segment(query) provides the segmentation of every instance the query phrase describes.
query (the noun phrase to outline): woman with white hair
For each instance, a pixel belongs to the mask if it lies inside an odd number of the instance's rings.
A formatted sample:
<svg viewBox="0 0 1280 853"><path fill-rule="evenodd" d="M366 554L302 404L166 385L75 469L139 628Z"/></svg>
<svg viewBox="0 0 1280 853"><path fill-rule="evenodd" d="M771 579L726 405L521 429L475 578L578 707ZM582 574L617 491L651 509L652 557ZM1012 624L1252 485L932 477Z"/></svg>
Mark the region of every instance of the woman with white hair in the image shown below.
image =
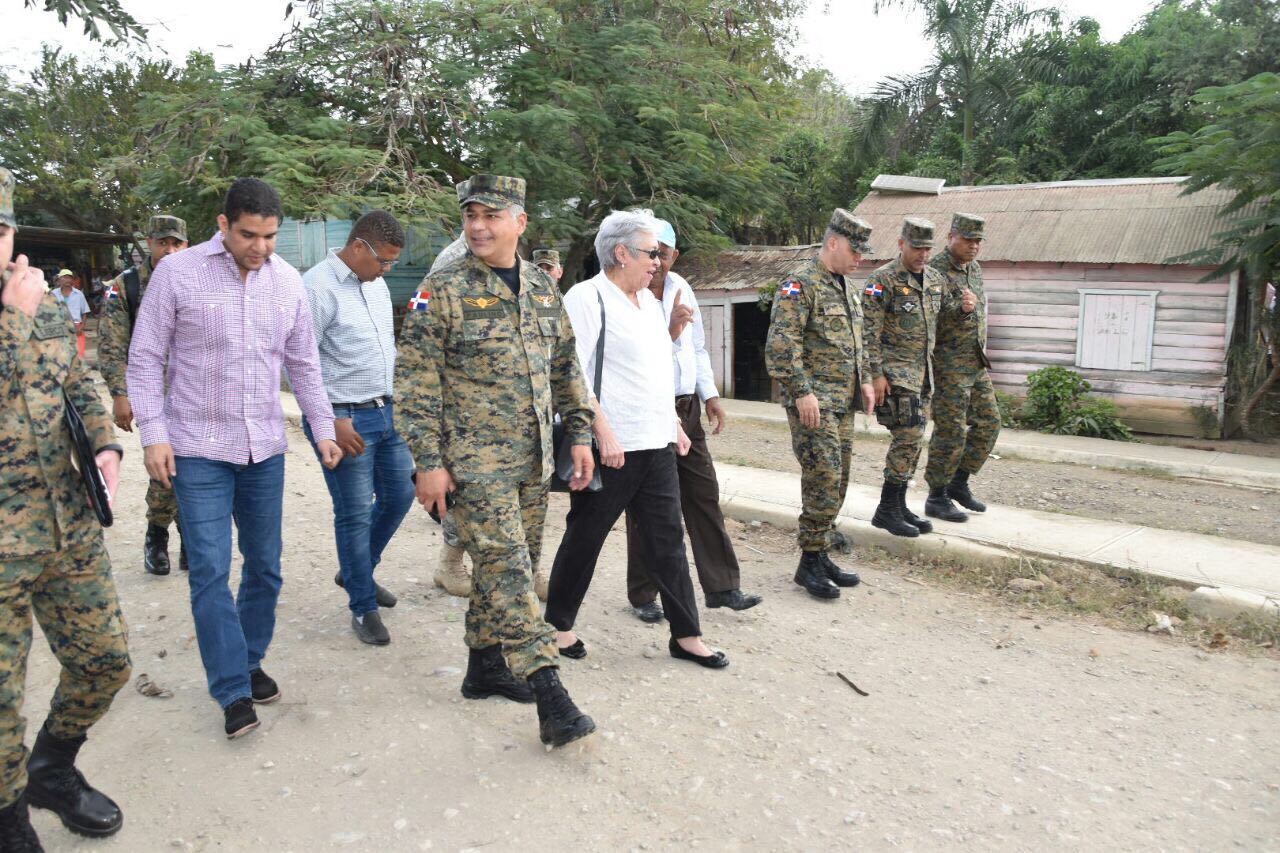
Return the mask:
<svg viewBox="0 0 1280 853"><path fill-rule="evenodd" d="M563 303L572 324L585 378L595 378L597 346L604 318L604 342L599 395L590 389L596 415L593 428L600 458L602 490L571 492L566 529L552 566L545 619L557 628L561 655L576 658L586 657L586 647L572 631L602 548L612 526L626 509L648 543L653 562L646 568L660 595L671 628L670 655L714 669L729 665L724 652L713 652L703 643L684 541L675 453L687 454L689 445L674 407L674 379L671 367L671 340L662 307L646 287L659 264L658 233L660 226L649 210L613 212L602 222L594 244L603 271L568 291Z"/></svg>

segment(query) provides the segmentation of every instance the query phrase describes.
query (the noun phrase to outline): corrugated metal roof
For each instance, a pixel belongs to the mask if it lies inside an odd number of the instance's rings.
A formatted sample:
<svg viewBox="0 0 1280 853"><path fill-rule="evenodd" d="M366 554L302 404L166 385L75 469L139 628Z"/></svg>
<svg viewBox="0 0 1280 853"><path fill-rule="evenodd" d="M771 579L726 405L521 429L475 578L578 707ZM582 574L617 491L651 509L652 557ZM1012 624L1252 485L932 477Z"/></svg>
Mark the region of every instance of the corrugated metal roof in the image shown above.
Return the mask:
<svg viewBox="0 0 1280 853"><path fill-rule="evenodd" d="M887 192L901 192L931 194L935 195L940 193L945 183L945 179L926 178L926 177L879 174L871 184L871 189Z"/></svg>
<svg viewBox="0 0 1280 853"><path fill-rule="evenodd" d="M694 289L754 290L765 284L776 284L808 264L817 254L821 244L793 247L739 246L712 256L700 255L685 256L675 271L686 278Z"/></svg>
<svg viewBox="0 0 1280 853"><path fill-rule="evenodd" d="M870 192L853 212L873 225L871 259L884 260L897 255L896 243L904 216L921 216L934 222L938 229L935 248L942 248L952 214L961 210L987 218L986 236L981 255L982 260L1042 262L1164 264L1174 257L1218 245L1213 237L1231 224L1217 212L1235 195L1231 190L1214 186L1188 196L1180 195L1185 178L1147 178L945 188L937 195ZM1235 216L1249 215L1261 205L1257 202Z"/></svg>

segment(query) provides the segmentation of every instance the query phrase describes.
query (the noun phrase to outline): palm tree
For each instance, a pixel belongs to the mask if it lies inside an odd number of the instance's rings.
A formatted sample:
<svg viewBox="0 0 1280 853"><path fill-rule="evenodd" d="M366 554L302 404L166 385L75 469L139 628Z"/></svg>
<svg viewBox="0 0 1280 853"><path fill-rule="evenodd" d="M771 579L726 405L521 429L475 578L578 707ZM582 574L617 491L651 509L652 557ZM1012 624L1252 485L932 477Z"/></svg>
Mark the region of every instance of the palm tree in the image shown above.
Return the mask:
<svg viewBox="0 0 1280 853"><path fill-rule="evenodd" d="M1019 40L1041 23L1057 24L1057 9L1028 10L1022 0L875 0L875 12L892 6L919 9L927 19L924 34L933 44L934 54L926 68L917 74L885 78L878 85L858 127L857 157L860 162L870 162L888 142L895 148L915 124L940 110L962 118L962 182L969 185L973 179L973 143L976 123L1012 102L1026 73L1043 73L1041 57L1021 55L1022 68L1015 68L1008 58L1018 51Z"/></svg>

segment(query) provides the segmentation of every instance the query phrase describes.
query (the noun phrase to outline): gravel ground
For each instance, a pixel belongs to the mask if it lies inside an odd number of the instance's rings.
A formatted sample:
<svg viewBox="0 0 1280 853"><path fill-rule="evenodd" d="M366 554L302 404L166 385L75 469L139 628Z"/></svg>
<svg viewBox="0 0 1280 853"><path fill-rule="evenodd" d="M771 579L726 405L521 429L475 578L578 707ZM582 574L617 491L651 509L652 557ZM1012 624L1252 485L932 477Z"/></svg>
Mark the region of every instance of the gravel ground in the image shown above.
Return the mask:
<svg viewBox="0 0 1280 853"><path fill-rule="evenodd" d="M789 580L797 557L791 535L733 524L747 589L765 594L765 604L747 613L703 612L706 639L732 657L729 669L712 673L667 657L665 627L639 624L625 608L623 536L611 536L579 624L590 657L565 663L563 679L601 730L575 746L547 753L537 741L534 709L500 700L470 702L460 697L463 603L433 589L430 578L440 539L437 527L416 509L387 552L378 578L402 597L386 619L394 641L386 648L363 647L350 633L344 597L333 585L334 554L328 496L303 436L294 430L287 472L284 594L267 670L281 682L284 699L260 710L262 728L233 743L223 738L221 714L206 693L181 574L155 579L140 570L144 477L135 436L128 436L118 520L107 536L131 633L135 670L174 692L172 699L147 698L128 687L92 734L79 766L126 810L124 830L97 843L72 837L45 811L34 817L47 849L110 851L188 850L346 850L863 849L1275 849L1280 847L1280 662L1273 657L1205 652L1181 642L906 581L907 564L880 556L844 558L866 581L834 603L813 601ZM27 709L35 734L58 672L39 637L31 655ZM549 551L558 543L566 501L554 497L547 531ZM1165 484L1135 478L1155 493Z"/></svg>
<svg viewBox="0 0 1280 853"><path fill-rule="evenodd" d="M1007 457L988 460L981 473L970 481L974 493L986 502L1140 524L1155 528L1193 532L1280 546L1280 492L1175 478L1155 472L1120 471L1062 463L1048 463ZM787 425L740 419L731 421L720 436L709 436L709 445L715 460L794 473L800 472L792 451ZM877 486L882 482L883 462L889 438L860 431L855 439L851 478L854 483ZM928 451L922 453L910 500L920 514L928 490L923 480Z"/></svg>

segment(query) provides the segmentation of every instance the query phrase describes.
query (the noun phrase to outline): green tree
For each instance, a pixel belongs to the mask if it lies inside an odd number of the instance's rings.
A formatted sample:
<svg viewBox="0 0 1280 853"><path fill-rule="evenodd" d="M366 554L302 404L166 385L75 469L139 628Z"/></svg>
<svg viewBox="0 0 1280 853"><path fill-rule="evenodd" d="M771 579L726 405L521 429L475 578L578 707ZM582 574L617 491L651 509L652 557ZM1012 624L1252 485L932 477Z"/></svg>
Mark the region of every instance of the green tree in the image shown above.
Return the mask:
<svg viewBox="0 0 1280 853"><path fill-rule="evenodd" d="M114 41L139 40L145 38L146 30L126 11L118 0L43 0L42 9L56 14L60 23L65 26L73 18L82 21L84 34L94 41L105 41L100 25L106 26L114 36ZM41 4L41 0L24 0L24 8L38 8Z"/></svg>

